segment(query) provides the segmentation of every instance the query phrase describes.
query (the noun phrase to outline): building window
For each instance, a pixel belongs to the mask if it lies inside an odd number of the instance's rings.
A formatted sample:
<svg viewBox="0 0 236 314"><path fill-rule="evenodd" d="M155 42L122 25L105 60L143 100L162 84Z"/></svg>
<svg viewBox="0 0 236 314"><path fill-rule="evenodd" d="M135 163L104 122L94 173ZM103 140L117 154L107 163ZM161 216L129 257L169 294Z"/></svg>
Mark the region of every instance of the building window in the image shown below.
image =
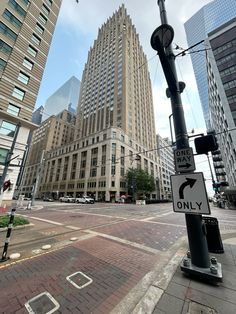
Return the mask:
<svg viewBox="0 0 236 314"><path fill-rule="evenodd" d="M42 6L42 10L44 13L45 14L48 16L50 14L50 10L43 4Z"/></svg>
<svg viewBox="0 0 236 314"><path fill-rule="evenodd" d="M14 97L22 101L23 100L25 95L25 91L22 90L17 87L14 87L14 89L12 95Z"/></svg>
<svg viewBox="0 0 236 314"><path fill-rule="evenodd" d="M0 52L1 52L7 55L10 55L12 51L12 47L10 46L2 40L0 38Z"/></svg>
<svg viewBox="0 0 236 314"><path fill-rule="evenodd" d="M36 23L36 25L35 29L41 34L43 34L44 30L44 28L38 23Z"/></svg>
<svg viewBox="0 0 236 314"><path fill-rule="evenodd" d="M18 80L22 82L23 84L27 85L29 81L30 77L24 73L22 72L20 72L18 76Z"/></svg>
<svg viewBox="0 0 236 314"><path fill-rule="evenodd" d="M9 6L13 8L18 14L24 17L26 16L26 11L14 0L9 0L8 2Z"/></svg>
<svg viewBox="0 0 236 314"><path fill-rule="evenodd" d="M12 104L9 104L7 110L7 112L15 116L18 116L20 111L20 108Z"/></svg>
<svg viewBox="0 0 236 314"><path fill-rule="evenodd" d="M28 50L27 50L29 54L30 54L34 57L36 57L38 51L33 47L30 45L29 44Z"/></svg>
<svg viewBox="0 0 236 314"><path fill-rule="evenodd" d="M21 0L21 2L22 2L27 6L28 6L30 1L28 0Z"/></svg>
<svg viewBox="0 0 236 314"><path fill-rule="evenodd" d="M39 20L45 25L47 23L47 19L44 15L40 13L39 16Z"/></svg>
<svg viewBox="0 0 236 314"><path fill-rule="evenodd" d="M3 17L8 20L11 24L17 28L21 28L22 25L21 21L16 18L11 12L6 9L5 10L3 14Z"/></svg>
<svg viewBox="0 0 236 314"><path fill-rule="evenodd" d="M0 164L5 164L8 153L8 150L3 148L0 148Z"/></svg>
<svg viewBox="0 0 236 314"><path fill-rule="evenodd" d="M33 34L31 38L31 39L35 44L40 45L41 41L41 40L37 35Z"/></svg>
<svg viewBox="0 0 236 314"><path fill-rule="evenodd" d="M5 135L10 137L14 137L15 132L16 128L16 125L9 122L3 120L0 128L0 134Z"/></svg>
<svg viewBox="0 0 236 314"><path fill-rule="evenodd" d="M53 4L52 0L45 0L46 4L50 6L52 6L52 2Z"/></svg>
<svg viewBox="0 0 236 314"><path fill-rule="evenodd" d="M28 59L26 57L23 61L23 65L28 69L31 70L33 66L33 62L32 62Z"/></svg>
<svg viewBox="0 0 236 314"><path fill-rule="evenodd" d="M5 60L1 59L0 60L0 71L4 71L5 67L7 63Z"/></svg>
<svg viewBox="0 0 236 314"><path fill-rule="evenodd" d="M4 24L1 21L0 23L0 33L4 34L7 37L14 41L16 41L17 37L17 34L15 33L9 28Z"/></svg>

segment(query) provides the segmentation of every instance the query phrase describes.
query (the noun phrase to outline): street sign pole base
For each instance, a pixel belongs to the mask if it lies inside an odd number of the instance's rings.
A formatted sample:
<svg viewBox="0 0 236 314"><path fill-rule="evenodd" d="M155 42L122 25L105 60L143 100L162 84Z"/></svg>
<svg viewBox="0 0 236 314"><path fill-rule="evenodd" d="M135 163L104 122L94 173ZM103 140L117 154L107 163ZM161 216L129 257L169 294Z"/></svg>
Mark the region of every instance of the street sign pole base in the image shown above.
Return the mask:
<svg viewBox="0 0 236 314"><path fill-rule="evenodd" d="M9 257L5 257L5 258L0 259L0 263L5 262L10 259Z"/></svg>
<svg viewBox="0 0 236 314"><path fill-rule="evenodd" d="M204 268L198 267L192 264L191 260L192 259L186 256L182 261L180 267L182 271L190 275L192 275L201 279L207 279L208 281L215 282L222 282L223 278L222 272L222 268L221 263L216 262L216 263L213 264L211 263L209 268Z"/></svg>

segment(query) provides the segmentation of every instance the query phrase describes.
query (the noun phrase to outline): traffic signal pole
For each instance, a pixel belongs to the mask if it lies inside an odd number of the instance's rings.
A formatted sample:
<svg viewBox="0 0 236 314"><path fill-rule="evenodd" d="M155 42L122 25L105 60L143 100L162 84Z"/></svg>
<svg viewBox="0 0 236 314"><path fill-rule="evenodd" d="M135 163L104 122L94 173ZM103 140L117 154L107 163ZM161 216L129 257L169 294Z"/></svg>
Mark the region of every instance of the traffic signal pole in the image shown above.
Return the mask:
<svg viewBox="0 0 236 314"><path fill-rule="evenodd" d="M157 28L153 33L151 39L151 46L158 53L163 70L168 86L166 93L167 97L170 98L171 102L176 142L176 148L180 149L189 148L189 142L182 103L181 98L181 94L185 86L184 82L179 82L177 76L175 64L175 56L174 56L171 44L174 36L174 31L167 21L167 16L164 2L166 0L157 0L160 11L161 23L163 24ZM200 274L204 273L204 269L209 269L206 271L208 274L211 265L208 250L205 228L202 219L202 215L198 214L185 214L186 225L191 259L190 266L188 261L181 269L186 272ZM189 172L185 170L184 173Z"/></svg>

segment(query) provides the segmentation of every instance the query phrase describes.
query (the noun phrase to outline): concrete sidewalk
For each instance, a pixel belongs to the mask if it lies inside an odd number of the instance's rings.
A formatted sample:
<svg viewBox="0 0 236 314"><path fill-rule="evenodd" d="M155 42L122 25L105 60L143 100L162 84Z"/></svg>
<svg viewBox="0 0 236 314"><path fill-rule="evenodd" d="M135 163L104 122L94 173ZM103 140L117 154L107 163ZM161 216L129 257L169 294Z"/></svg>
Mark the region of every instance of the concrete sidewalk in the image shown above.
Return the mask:
<svg viewBox="0 0 236 314"><path fill-rule="evenodd" d="M223 275L223 282L216 285L201 281L185 274L180 270L179 263L179 259L175 259L175 267L167 266L172 274L169 274L169 279L156 281L148 290L143 298L136 307L133 312L133 314L153 313L154 314L181 314L185 313L196 314L214 314L218 313L227 314L236 314L236 238L226 239L224 243L225 254L210 254L210 256L215 256L222 265ZM165 269L163 269L163 274L165 278Z"/></svg>

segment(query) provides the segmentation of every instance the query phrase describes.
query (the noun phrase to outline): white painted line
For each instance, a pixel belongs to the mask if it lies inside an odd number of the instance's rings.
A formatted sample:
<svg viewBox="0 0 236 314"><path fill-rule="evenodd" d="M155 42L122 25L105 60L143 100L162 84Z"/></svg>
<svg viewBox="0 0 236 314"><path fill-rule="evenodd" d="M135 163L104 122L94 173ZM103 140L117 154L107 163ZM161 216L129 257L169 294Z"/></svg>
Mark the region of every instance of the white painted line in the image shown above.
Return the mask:
<svg viewBox="0 0 236 314"><path fill-rule="evenodd" d="M41 297L41 296L46 295L55 306L53 309L48 312L44 313L45 314L49 314L53 313L60 308L60 304L51 296L51 294L46 291L47 292L44 292L34 297L25 303L25 306L27 310L30 314L38 314L36 313L35 313L29 303L30 303L36 300Z"/></svg>
<svg viewBox="0 0 236 314"><path fill-rule="evenodd" d="M74 273L66 277L67 280L74 286L78 289L81 289L89 285L93 282L93 280L82 272L79 271L79 272ZM78 274L79 274L80 274L87 279L88 279L88 282L81 286L80 286L77 284L71 279L70 278Z"/></svg>
<svg viewBox="0 0 236 314"><path fill-rule="evenodd" d="M81 228L73 226L69 226L69 225L64 227L74 230L80 230Z"/></svg>
<svg viewBox="0 0 236 314"><path fill-rule="evenodd" d="M49 220L36 217L27 215L19 215L21 216L37 220L49 223L51 224L63 226L64 224L57 222Z"/></svg>
<svg viewBox="0 0 236 314"><path fill-rule="evenodd" d="M97 232L92 230L86 229L85 231L92 234L100 236L104 238L110 239L115 241L119 243L127 244L133 247L141 249L145 251L150 252L155 254L160 253L160 250L155 249L133 242L116 237L102 233Z"/></svg>

